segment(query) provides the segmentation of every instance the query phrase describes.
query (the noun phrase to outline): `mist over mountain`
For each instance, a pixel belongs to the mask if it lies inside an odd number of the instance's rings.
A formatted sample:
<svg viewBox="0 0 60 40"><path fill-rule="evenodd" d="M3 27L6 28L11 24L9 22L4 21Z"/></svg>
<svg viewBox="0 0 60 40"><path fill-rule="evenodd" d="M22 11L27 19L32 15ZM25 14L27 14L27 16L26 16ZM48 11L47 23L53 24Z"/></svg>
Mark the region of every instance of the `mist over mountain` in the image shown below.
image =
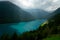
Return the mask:
<svg viewBox="0 0 60 40"><path fill-rule="evenodd" d="M50 14L50 17L52 17L58 14L60 14L60 8L57 8L55 11Z"/></svg>
<svg viewBox="0 0 60 40"><path fill-rule="evenodd" d="M13 23L23 21L33 20L34 18L31 14L23 10L14 4L8 1L0 1L0 23Z"/></svg>
<svg viewBox="0 0 60 40"><path fill-rule="evenodd" d="M53 12L55 13L60 13L60 8L58 8L58 9Z"/></svg>
<svg viewBox="0 0 60 40"><path fill-rule="evenodd" d="M12 3L8 1L0 1L0 20L1 22L0 23L13 23L23 21L29 21L37 19L41 19L45 18L49 17L48 18L52 16L54 14L50 13L49 13L41 9L25 9L25 10ZM51 14L52 14L52 15L51 16Z"/></svg>
<svg viewBox="0 0 60 40"><path fill-rule="evenodd" d="M47 12L41 9L26 9L24 10L32 14L35 18L40 19L47 18L47 17L50 13Z"/></svg>
<svg viewBox="0 0 60 40"><path fill-rule="evenodd" d="M54 15L52 16L59 16L60 18L60 8L59 8L53 12ZM60 20L59 18L58 20Z"/></svg>
<svg viewBox="0 0 60 40"><path fill-rule="evenodd" d="M55 17L54 16L59 14L60 16L60 8L57 8L57 9L48 15L47 16L48 19L53 18L51 17Z"/></svg>

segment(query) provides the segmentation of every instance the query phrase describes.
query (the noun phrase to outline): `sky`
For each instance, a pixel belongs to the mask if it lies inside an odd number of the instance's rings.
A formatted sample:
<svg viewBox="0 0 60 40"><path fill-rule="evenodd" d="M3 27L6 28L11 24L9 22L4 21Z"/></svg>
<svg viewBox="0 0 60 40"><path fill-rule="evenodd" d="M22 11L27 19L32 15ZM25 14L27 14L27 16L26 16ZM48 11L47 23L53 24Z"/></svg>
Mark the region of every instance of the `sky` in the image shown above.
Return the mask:
<svg viewBox="0 0 60 40"><path fill-rule="evenodd" d="M11 2L24 9L42 9L46 11L53 11L60 7L60 0L8 0L6 1L10 1ZM1 2L2 0L0 0ZM5 0L3 0L4 2Z"/></svg>

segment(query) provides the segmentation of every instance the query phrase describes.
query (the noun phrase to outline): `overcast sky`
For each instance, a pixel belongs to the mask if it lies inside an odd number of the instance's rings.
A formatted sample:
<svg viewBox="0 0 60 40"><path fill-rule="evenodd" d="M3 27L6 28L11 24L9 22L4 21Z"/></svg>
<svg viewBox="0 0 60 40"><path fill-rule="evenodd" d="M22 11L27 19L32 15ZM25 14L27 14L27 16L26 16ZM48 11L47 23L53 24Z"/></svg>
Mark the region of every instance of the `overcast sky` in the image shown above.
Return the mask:
<svg viewBox="0 0 60 40"><path fill-rule="evenodd" d="M51 11L55 10L60 7L60 0L7 0L11 2L24 9L34 9L34 8L38 9L42 9L47 11ZM6 0L4 0L4 1L5 1Z"/></svg>

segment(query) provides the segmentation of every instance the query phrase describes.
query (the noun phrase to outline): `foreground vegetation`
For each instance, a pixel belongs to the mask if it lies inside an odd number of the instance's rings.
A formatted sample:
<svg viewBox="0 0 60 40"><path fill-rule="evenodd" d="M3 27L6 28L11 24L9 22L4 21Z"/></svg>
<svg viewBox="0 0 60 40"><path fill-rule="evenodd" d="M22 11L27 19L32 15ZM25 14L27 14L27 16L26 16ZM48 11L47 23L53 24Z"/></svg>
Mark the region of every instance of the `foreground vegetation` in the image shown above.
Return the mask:
<svg viewBox="0 0 60 40"><path fill-rule="evenodd" d="M42 40L60 40L60 34L56 35L51 35L48 37Z"/></svg>
<svg viewBox="0 0 60 40"><path fill-rule="evenodd" d="M17 35L16 31L12 36L10 36L7 34L3 34L0 38L0 40L60 40L60 13L59 13L57 14L46 22L46 24L45 22L43 26L43 23L37 30L26 32L21 35ZM56 35L56 36L55 37L55 35Z"/></svg>

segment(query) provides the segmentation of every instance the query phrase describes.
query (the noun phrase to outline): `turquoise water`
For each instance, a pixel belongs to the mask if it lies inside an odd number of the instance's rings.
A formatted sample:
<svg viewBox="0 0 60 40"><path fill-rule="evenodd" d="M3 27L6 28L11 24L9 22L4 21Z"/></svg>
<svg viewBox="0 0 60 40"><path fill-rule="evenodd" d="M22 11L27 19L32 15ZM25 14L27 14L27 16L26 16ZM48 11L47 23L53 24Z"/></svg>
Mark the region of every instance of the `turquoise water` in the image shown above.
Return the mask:
<svg viewBox="0 0 60 40"><path fill-rule="evenodd" d="M7 32L8 33L12 33L16 31L20 33L22 33L28 31L34 30L38 28L39 28L40 24L41 24L45 21L47 20L43 19L41 20L37 20L26 22L22 22L11 24L0 24L0 32L2 33Z"/></svg>

